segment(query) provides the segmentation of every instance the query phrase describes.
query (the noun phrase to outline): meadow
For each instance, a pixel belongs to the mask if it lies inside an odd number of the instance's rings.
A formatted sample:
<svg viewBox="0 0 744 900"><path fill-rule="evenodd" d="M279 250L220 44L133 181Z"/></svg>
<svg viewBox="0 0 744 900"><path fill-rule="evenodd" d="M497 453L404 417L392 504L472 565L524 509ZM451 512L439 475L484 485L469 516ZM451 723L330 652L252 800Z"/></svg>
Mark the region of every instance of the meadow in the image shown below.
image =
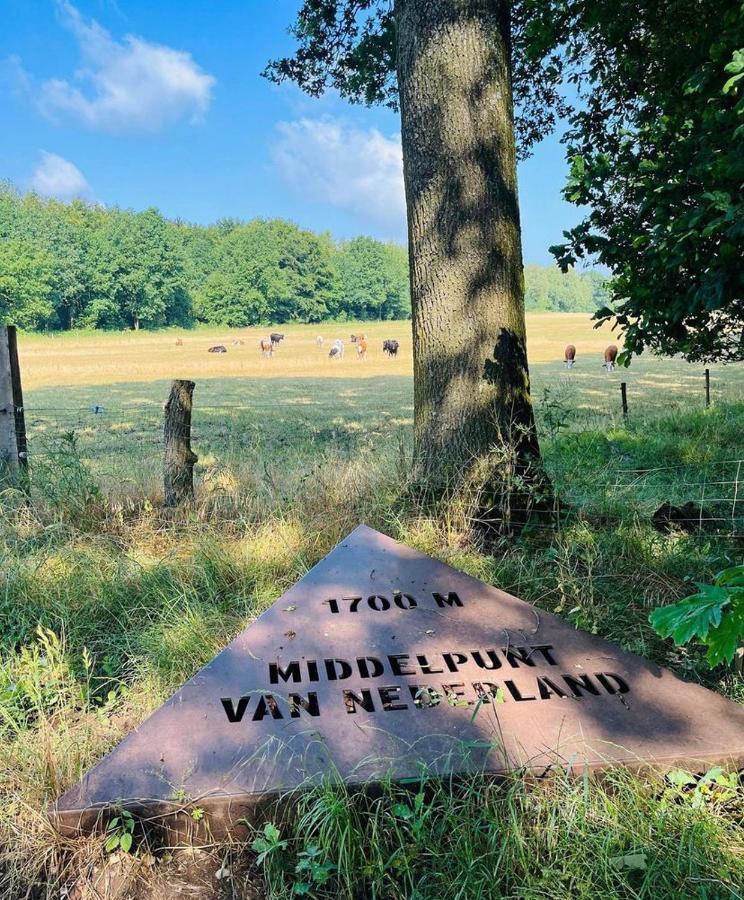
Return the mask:
<svg viewBox="0 0 744 900"><path fill-rule="evenodd" d="M744 882L743 791L734 772L687 784L679 775L610 773L603 781L558 775L538 789L517 777L498 786L476 777L463 786L426 779L415 793L390 783L376 796L358 796L335 785L294 798L292 814L260 836L270 850L259 866L249 840L190 852L161 846L138 822L131 853L108 853L101 837L62 841L47 824L45 807L361 521L514 594L742 702L743 679L730 668L707 669L699 647L677 648L655 636L646 619L651 608L690 594L690 586L742 557L744 526L744 366L711 367L713 405L705 409L703 366L645 356L609 376L601 367L601 353L612 337L581 314L528 315L530 365L542 446L562 506L556 521L484 549L457 518L433 515L405 491L410 467L412 404L409 322L292 326L274 359L261 359L257 341L268 329L20 337L30 455L31 503L9 486L0 498L0 897L122 897L273 897L486 898L736 898ZM195 505L173 513L162 508L162 408L172 377L195 379L193 446L199 457ZM701 502L707 513L698 530L665 534L653 529L650 516L664 500ZM327 340L361 330L370 337L369 359L328 360ZM578 346L577 368L569 372L562 365L563 346L570 341ZM380 342L390 336L402 342L398 359L383 357ZM628 383L630 416L622 418L619 381ZM217 342L229 348L224 356L206 353ZM327 337L325 351L314 345L317 333Z"/></svg>

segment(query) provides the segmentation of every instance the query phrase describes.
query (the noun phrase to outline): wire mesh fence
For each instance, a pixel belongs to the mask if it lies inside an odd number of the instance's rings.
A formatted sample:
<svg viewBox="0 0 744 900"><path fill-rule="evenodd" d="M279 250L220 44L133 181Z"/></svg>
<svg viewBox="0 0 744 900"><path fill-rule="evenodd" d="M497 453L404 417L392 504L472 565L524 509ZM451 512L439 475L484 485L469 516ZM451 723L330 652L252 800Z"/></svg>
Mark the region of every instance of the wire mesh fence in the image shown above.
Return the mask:
<svg viewBox="0 0 744 900"><path fill-rule="evenodd" d="M361 388L344 393L252 396L244 403L195 402L189 440L199 459L196 470L196 490L238 495L249 491L280 492L285 497L317 475L321 468L354 464L367 471L386 472L404 482L410 472L413 456L413 403L409 393L370 398ZM585 454L565 453L568 436L579 445L581 438L608 434L613 428L631 428L634 439L643 440L644 424L623 421L621 408L609 419L603 410L585 410L571 405L572 396L558 387L538 398L537 409L547 468L563 515L607 522L638 516L666 528L681 527L688 531L713 532L738 539L744 534L744 460L739 453L719 460L709 450L686 462L639 466L636 452L604 456L589 448ZM78 461L108 494L157 497L162 488L163 455L163 401L148 396L121 402L104 396L90 404L29 402L24 409L31 473Z"/></svg>

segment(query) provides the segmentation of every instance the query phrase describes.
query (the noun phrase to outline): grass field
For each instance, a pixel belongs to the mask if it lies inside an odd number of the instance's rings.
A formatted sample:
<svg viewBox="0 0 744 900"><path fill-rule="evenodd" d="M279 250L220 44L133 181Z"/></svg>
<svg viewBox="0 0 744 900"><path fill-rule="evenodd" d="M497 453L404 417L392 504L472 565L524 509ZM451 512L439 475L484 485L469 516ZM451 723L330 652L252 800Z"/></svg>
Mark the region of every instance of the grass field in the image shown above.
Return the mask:
<svg viewBox="0 0 744 900"><path fill-rule="evenodd" d="M261 867L247 845L221 845L190 854L158 846L138 823L132 854L106 853L101 837L62 842L45 821L46 806L274 600L361 520L387 533L741 702L744 683L730 668L706 669L700 647L676 648L654 635L647 622L649 609L689 594L691 580L704 580L744 555L744 367L712 367L713 407L704 409L702 367L642 356L627 370L607 376L599 367L608 336L593 330L587 316L535 315L528 320L533 387L545 459L564 510L559 520L486 550L456 521L419 507L407 493L412 407L409 323L364 324L371 346L369 359L332 362L314 344L315 335L345 336L360 326L286 327L287 339L273 360L262 360L256 345L264 330L239 333L245 344L233 349L231 331L22 337L20 342L31 462L32 504L9 488L0 494L0 897L90 900L96 896L148 898L291 898L314 870L310 895L319 898L563 898L734 899L744 883L744 790L739 783L681 786L659 774L636 777L617 769L602 782L558 776L537 790L518 778L500 787L475 778L464 786L428 782L417 800L393 784L372 798L330 788L301 797L280 827L279 844ZM162 405L174 376L196 380L193 444L199 458L196 505L175 514L161 509ZM703 502L710 519L694 533L659 534L649 516L665 500ZM567 373L560 361L568 341L578 345L578 367ZM383 336L402 341L398 360L387 360L379 351ZM622 420L619 381L628 381L630 417ZM229 347L225 356L206 354L215 342Z"/></svg>

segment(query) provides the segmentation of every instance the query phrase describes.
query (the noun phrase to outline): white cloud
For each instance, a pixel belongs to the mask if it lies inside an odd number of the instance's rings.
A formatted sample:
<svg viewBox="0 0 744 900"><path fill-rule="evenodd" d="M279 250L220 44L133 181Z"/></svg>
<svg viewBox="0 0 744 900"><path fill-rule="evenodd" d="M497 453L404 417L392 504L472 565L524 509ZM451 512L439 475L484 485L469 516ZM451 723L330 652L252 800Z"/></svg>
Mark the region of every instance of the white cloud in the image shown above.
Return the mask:
<svg viewBox="0 0 744 900"><path fill-rule="evenodd" d="M279 139L272 148L273 161L281 178L299 194L352 213L383 228L386 236L399 239L405 234L405 203L400 135L387 137L376 129L364 130L352 127L331 116L318 119L305 118L278 124Z"/></svg>
<svg viewBox="0 0 744 900"><path fill-rule="evenodd" d="M129 130L154 131L180 120L198 121L209 107L215 78L201 70L189 53L149 42L137 36L127 35L119 42L95 20L85 21L78 10L67 0L55 0L61 23L76 37L84 64L75 72L73 80L51 78L40 85L38 104L44 114L55 121L70 115L91 128L114 132Z"/></svg>
<svg viewBox="0 0 744 900"><path fill-rule="evenodd" d="M68 201L76 198L91 199L91 188L81 171L71 162L53 153L42 151L41 159L30 180L30 186L32 190L45 197L53 197L60 200Z"/></svg>

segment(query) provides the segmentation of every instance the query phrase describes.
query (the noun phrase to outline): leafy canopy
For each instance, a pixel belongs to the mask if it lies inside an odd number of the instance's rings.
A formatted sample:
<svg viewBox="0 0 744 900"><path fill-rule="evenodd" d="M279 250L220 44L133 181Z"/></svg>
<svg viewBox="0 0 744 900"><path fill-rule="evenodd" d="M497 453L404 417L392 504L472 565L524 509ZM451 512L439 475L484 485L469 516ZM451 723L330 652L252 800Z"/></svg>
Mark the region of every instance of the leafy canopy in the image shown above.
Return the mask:
<svg viewBox="0 0 744 900"><path fill-rule="evenodd" d="M330 88L351 102L369 105L382 104L398 110L398 96L394 4L389 0L305 0L290 31L298 43L295 55L270 62L264 73L273 82L293 81L311 96L318 96ZM527 156L532 146L554 127L557 115L566 110L560 91L560 62L558 54L549 51L539 55L525 52L525 17L523 4L519 1L512 9L513 43L515 48L513 70L513 89L515 104L515 127L520 155Z"/></svg>

